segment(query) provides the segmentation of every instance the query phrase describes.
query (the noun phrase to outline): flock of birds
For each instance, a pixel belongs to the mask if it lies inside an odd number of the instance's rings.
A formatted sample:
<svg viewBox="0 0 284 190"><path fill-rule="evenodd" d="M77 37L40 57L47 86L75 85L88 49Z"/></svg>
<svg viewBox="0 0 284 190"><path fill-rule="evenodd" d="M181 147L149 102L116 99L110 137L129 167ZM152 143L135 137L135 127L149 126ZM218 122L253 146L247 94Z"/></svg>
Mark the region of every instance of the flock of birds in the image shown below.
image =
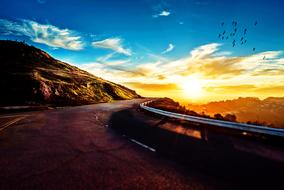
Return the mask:
<svg viewBox="0 0 284 190"><path fill-rule="evenodd" d="M232 30L230 31L226 31L228 30L224 29L225 22L221 22L222 32L219 33L218 38L222 40L227 40L232 39L232 47L235 47L238 41L241 44L239 45L243 45L247 43L247 35L248 29L246 28L245 27L242 31L239 27L238 29L238 22L236 21L232 21L231 26L232 24ZM241 36L239 40L236 40L237 36L237 34L238 32ZM258 22L259 21L255 21L254 24L254 26L257 26ZM254 51L256 50L255 46L253 49L252 47L252 51ZM265 59L265 58L266 57L262 58Z"/></svg>

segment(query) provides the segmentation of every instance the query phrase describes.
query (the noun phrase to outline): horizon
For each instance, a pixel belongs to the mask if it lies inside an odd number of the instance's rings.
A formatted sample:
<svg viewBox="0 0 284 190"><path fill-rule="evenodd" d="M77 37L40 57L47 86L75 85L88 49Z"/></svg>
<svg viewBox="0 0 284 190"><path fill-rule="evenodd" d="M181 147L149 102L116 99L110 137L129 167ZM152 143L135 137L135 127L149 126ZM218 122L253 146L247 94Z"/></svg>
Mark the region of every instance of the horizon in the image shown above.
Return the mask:
<svg viewBox="0 0 284 190"><path fill-rule="evenodd" d="M245 2L247 1L230 2L222 0L218 1L199 1L193 0L183 1L169 0L163 1L147 0L116 2L118 1L92 1L77 2L73 0L69 1L33 0L22 2L13 0L1 2L0 15L0 39L22 40L43 50L58 59L76 66L104 79L124 85L134 90L142 96L169 97L181 102L205 103L215 101L235 99L239 97L256 97L263 99L270 97L282 97L284 93L284 46L284 26L280 24L284 21L284 14L282 10L284 3L277 1ZM226 35L218 35L224 31ZM236 28L238 32L233 32Z"/></svg>

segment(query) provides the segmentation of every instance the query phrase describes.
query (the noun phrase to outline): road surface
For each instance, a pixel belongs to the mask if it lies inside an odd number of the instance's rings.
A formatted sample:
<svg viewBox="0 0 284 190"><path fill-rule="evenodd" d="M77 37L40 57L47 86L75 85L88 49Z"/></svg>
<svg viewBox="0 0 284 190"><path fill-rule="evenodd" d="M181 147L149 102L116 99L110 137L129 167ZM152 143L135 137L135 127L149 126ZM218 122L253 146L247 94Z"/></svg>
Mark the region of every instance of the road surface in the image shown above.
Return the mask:
<svg viewBox="0 0 284 190"><path fill-rule="evenodd" d="M112 114L127 109L135 109L138 104L146 100L134 100L84 106L35 112L29 112L11 115L4 115L0 116L1 125L0 136L0 189L119 189L226 189L226 182L218 183L209 177L196 172L188 171L178 164L165 158L161 157L154 152L140 146L127 138L120 135L109 128L109 121Z"/></svg>
<svg viewBox="0 0 284 190"><path fill-rule="evenodd" d="M138 110L139 104L146 100L139 99L133 100L91 105L44 111L30 112L0 116L0 189L115 189L190 189L249 189L253 187L260 188L264 179L268 179L266 185L272 187L280 185L277 178L274 180L274 175L283 180L283 173L277 174L278 171L283 171L275 160L271 164L255 157L244 156L249 159L241 163L245 168L252 163L256 163L251 169L247 171L237 165L227 164L244 157L227 156L227 152L232 148L227 146L226 136L214 134L203 140L204 134L192 132L194 138L175 135L171 132L163 132L175 127L180 132L179 126L169 122L165 122L163 118L155 117ZM234 139L242 150L244 147L253 149L258 146ZM215 145L221 148L215 149ZM246 185L247 181L252 184Z"/></svg>

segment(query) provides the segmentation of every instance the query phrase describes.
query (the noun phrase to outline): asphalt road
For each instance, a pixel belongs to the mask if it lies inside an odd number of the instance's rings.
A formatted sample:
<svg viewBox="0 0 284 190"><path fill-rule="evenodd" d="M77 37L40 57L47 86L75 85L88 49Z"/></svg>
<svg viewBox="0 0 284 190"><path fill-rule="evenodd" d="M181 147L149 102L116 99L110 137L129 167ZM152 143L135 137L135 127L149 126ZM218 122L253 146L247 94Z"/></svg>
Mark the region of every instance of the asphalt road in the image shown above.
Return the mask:
<svg viewBox="0 0 284 190"><path fill-rule="evenodd" d="M180 125L138 110L139 104L145 101L145 99L133 100L83 106L44 111L30 112L0 116L0 189L118 189L171 189L249 189L267 187L273 188L283 184L283 161L283 154L276 150L267 152L260 143L229 137L221 133L203 130L201 126L194 126L198 129L187 129L184 133L184 128ZM260 152L266 156L276 158L269 161L246 153L240 155L238 151L231 150L238 149ZM234 165L232 161L243 160ZM150 146L148 148L142 144Z"/></svg>
<svg viewBox="0 0 284 190"><path fill-rule="evenodd" d="M215 179L198 172L185 169L182 165L163 157L156 153L140 146L127 138L110 129L109 124L109 120L113 114L122 110L129 109L135 110L139 103L146 100L139 100L121 101L117 102L43 111L35 112L29 112L17 114L0 116L0 167L0 189L120 189L227 189L231 185L224 182L216 181Z"/></svg>

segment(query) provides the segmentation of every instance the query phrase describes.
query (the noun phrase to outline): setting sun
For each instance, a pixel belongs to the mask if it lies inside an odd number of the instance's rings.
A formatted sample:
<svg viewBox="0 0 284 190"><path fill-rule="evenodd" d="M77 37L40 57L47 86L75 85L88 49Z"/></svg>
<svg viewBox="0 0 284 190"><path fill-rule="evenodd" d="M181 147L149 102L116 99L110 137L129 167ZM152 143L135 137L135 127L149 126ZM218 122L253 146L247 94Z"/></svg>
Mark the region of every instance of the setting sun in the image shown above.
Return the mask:
<svg viewBox="0 0 284 190"><path fill-rule="evenodd" d="M188 76L184 81L181 86L181 87L184 92L186 97L192 98L195 99L200 97L201 95L202 97L203 90L203 86L202 82L198 77L194 76Z"/></svg>

